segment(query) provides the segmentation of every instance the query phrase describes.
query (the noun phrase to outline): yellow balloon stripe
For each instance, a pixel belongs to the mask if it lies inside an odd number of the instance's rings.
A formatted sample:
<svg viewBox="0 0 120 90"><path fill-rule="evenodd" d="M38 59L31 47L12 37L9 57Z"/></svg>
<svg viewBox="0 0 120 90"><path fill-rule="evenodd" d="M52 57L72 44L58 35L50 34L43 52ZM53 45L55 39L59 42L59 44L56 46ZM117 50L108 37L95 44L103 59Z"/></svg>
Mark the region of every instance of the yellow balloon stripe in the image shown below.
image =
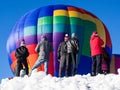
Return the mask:
<svg viewBox="0 0 120 90"><path fill-rule="evenodd" d="M112 55L112 58L110 66L110 71L111 73L115 73L115 57L116 56Z"/></svg>
<svg viewBox="0 0 120 90"><path fill-rule="evenodd" d="M55 10L54 12L54 16L68 16L68 11L64 10Z"/></svg>

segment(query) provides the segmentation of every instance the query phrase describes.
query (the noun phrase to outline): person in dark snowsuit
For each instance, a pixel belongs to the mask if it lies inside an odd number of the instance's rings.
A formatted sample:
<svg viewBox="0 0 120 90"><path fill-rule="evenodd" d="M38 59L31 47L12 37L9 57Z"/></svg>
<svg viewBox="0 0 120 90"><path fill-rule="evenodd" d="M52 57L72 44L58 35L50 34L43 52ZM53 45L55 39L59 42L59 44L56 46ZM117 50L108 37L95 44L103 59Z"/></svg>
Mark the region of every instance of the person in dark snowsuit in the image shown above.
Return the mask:
<svg viewBox="0 0 120 90"><path fill-rule="evenodd" d="M64 41L59 44L57 54L58 59L60 63L59 68L59 77L62 77L63 72L65 67L67 55L67 47L66 43L68 40L69 38L67 33L64 38Z"/></svg>
<svg viewBox="0 0 120 90"><path fill-rule="evenodd" d="M27 58L29 55L28 49L26 47L24 39L23 41L22 39L20 47L16 49L15 54L15 55L17 59L17 66L15 68L16 72L15 70L15 76L20 76L20 70L23 69L23 65L24 65L27 76L29 72L28 67Z"/></svg>
<svg viewBox="0 0 120 90"><path fill-rule="evenodd" d="M67 41L67 55L66 68L67 69L66 72L66 76L70 76L71 70L71 63L73 68L72 71L72 75L73 77L76 73L77 67L77 55L79 51L79 42L77 38L75 33L72 33L72 38Z"/></svg>
<svg viewBox="0 0 120 90"><path fill-rule="evenodd" d="M96 31L94 31L91 36L90 41L91 54L92 60L92 76L94 76L98 74L99 73L101 73L101 69L102 57L103 52L102 47L102 46L104 43L102 39L101 39Z"/></svg>
<svg viewBox="0 0 120 90"><path fill-rule="evenodd" d="M41 38L41 40L37 45L35 49L36 52L39 53L38 59L37 60L32 68L31 72L30 72L31 74L32 70L36 69L38 67L43 63L44 63L44 69L46 74L48 74L48 66L49 60L50 52L52 52L52 46L50 42L48 41L46 36L44 35L42 35Z"/></svg>
<svg viewBox="0 0 120 90"><path fill-rule="evenodd" d="M110 63L111 59L110 61L110 56L106 50L107 49L103 48L103 54L102 67L102 72L103 74L107 74L110 73Z"/></svg>

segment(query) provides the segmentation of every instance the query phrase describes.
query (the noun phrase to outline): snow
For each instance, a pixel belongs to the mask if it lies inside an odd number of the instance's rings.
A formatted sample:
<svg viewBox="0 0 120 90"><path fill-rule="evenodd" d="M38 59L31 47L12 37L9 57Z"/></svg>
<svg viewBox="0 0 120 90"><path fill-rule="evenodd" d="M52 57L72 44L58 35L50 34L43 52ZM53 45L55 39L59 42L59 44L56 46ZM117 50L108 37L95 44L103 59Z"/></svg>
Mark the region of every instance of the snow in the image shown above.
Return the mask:
<svg viewBox="0 0 120 90"><path fill-rule="evenodd" d="M76 75L72 77L61 77L63 78L54 77L49 74L47 75L43 72L42 71L38 72L35 69L32 73L31 76L28 77L26 74L24 77L14 77L14 78L9 80L8 78L2 79L0 86L0 90L120 90L120 69L118 69L118 74L106 74L108 75L99 74L96 76L91 76L90 74L84 75Z"/></svg>

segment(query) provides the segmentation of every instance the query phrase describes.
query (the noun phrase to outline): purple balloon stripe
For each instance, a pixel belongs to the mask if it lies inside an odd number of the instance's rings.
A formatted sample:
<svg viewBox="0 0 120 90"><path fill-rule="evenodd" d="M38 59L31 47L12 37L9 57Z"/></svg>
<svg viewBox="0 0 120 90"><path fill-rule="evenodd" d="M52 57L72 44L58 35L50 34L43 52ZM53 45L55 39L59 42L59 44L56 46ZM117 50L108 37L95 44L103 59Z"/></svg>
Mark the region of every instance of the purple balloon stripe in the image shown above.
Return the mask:
<svg viewBox="0 0 120 90"><path fill-rule="evenodd" d="M55 65L54 69L56 73L57 72L59 71L59 63L57 57L57 50L60 43L61 42L65 39L64 38L65 33L59 32L61 33L55 32L57 33L53 33L53 37L55 37L53 39L54 43L53 41L54 53L53 51L54 55L54 67Z"/></svg>
<svg viewBox="0 0 120 90"><path fill-rule="evenodd" d="M44 35L46 36L49 42L52 42L53 40L53 36L52 35L54 34L50 33L44 33L46 34L41 34L37 35L37 40L38 42L41 41L41 36Z"/></svg>
<svg viewBox="0 0 120 90"><path fill-rule="evenodd" d="M35 35L32 35L24 37L26 44L27 45L33 44L37 44L37 36Z"/></svg>

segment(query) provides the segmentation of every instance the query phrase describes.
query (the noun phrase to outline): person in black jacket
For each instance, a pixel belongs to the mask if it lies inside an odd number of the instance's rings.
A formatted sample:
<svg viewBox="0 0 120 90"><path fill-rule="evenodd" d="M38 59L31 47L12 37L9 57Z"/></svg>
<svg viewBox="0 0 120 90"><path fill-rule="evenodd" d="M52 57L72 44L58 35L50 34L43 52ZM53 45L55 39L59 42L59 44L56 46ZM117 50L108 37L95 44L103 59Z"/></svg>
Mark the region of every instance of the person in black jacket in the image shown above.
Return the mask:
<svg viewBox="0 0 120 90"><path fill-rule="evenodd" d="M67 33L64 38L64 41L60 43L58 49L57 53L57 57L60 63L59 68L59 77L62 77L63 72L66 61L67 55L67 47L66 43L68 40L69 38Z"/></svg>
<svg viewBox="0 0 120 90"><path fill-rule="evenodd" d="M20 70L23 69L23 65L24 65L27 76L29 72L28 69L28 64L26 59L29 55L28 49L26 48L24 38L21 42L21 43L20 47L16 49L15 54L15 55L17 59L17 64L15 74L15 76L20 76Z"/></svg>
<svg viewBox="0 0 120 90"><path fill-rule="evenodd" d="M73 76L76 74L77 66L77 55L79 51L79 42L77 38L75 33L72 33L72 38L67 41L67 59L66 64L67 64L66 68L67 70L66 74L68 74L65 76L70 76L71 70L71 62L73 66L72 72L72 76Z"/></svg>

